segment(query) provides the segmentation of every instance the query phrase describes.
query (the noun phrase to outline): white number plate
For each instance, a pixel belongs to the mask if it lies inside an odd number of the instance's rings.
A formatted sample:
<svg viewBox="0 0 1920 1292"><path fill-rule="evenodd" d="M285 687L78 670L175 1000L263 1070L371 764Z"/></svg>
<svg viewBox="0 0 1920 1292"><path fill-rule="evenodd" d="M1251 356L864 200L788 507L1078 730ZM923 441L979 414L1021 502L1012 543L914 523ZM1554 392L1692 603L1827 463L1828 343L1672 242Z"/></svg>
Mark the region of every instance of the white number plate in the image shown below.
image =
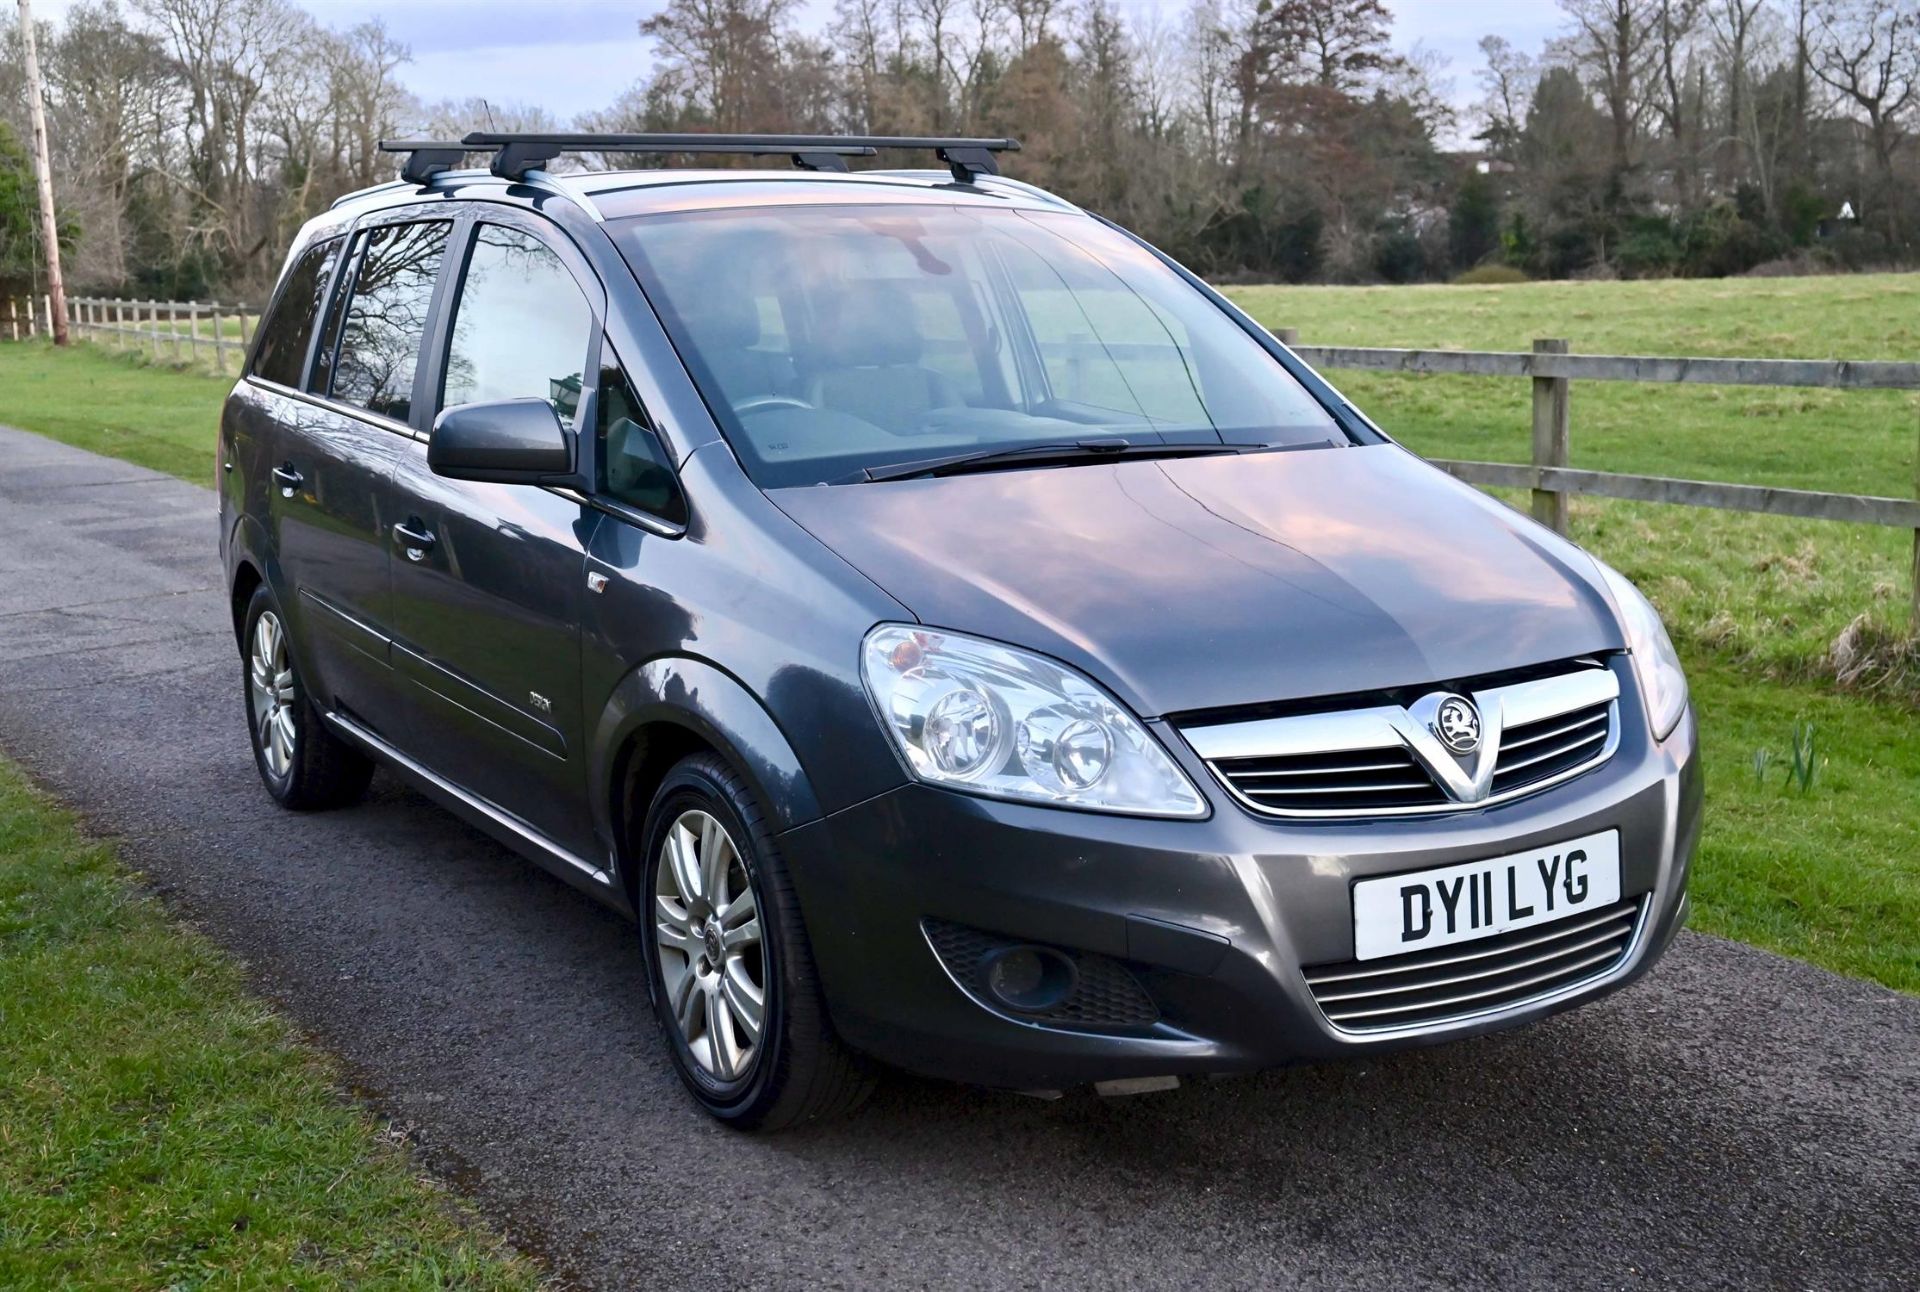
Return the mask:
<svg viewBox="0 0 1920 1292"><path fill-rule="evenodd" d="M1404 875L1358 881L1353 887L1356 959L1366 960L1468 941L1554 921L1618 902L1621 883L1618 831L1607 831L1520 853Z"/></svg>

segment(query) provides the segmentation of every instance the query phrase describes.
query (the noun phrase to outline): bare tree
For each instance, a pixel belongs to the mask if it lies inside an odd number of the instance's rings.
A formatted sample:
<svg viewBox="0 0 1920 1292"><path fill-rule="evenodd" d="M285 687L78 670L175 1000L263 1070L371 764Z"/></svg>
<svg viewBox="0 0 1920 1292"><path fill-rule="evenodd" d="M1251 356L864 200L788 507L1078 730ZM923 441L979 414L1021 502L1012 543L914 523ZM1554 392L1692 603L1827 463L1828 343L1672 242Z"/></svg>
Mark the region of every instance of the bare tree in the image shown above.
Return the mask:
<svg viewBox="0 0 1920 1292"><path fill-rule="evenodd" d="M1818 33L1810 62L1812 73L1864 114L1881 181L1881 222L1891 238L1898 241L1900 226L1894 157L1908 136L1907 119L1920 93L1920 5L1913 0L1828 0L1817 9Z"/></svg>
<svg viewBox="0 0 1920 1292"><path fill-rule="evenodd" d="M1634 166L1637 131L1646 109L1645 88L1653 47L1654 25L1650 20L1655 0L1558 0L1575 25L1568 48L1578 66L1591 78L1605 105L1611 128L1612 166L1617 177Z"/></svg>
<svg viewBox="0 0 1920 1292"><path fill-rule="evenodd" d="M1485 63L1477 75L1482 88L1482 98L1478 109L1483 128L1480 137L1486 140L1489 154L1510 163L1526 118L1540 70L1537 59L1515 49L1503 36L1490 35L1480 39L1479 47Z"/></svg>

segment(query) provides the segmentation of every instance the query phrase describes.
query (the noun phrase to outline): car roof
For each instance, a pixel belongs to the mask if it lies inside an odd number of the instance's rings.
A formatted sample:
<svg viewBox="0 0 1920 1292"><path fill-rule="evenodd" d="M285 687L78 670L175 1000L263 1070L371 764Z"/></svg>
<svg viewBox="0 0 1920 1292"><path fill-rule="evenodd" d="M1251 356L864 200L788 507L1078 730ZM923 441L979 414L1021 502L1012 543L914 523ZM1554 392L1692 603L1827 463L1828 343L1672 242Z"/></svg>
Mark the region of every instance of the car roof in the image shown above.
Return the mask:
<svg viewBox="0 0 1920 1292"><path fill-rule="evenodd" d="M508 197L558 193L570 199L597 222L670 212L735 207L888 203L931 203L1078 211L1077 207L1036 186L998 176L979 176L970 184L955 183L948 170L878 170L841 173L778 169L661 168L563 173L532 172L519 182L503 180L482 169L443 171L421 186L401 180L346 195L332 204L332 213L349 217L419 200L428 194L491 188Z"/></svg>

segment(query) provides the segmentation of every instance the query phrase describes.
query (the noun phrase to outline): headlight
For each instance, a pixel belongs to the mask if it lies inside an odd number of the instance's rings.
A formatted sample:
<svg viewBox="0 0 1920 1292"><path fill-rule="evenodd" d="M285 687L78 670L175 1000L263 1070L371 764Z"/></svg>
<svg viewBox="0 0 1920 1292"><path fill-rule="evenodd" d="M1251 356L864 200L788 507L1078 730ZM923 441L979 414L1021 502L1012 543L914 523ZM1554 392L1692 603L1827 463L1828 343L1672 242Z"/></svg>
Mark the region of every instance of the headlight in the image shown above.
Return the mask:
<svg viewBox="0 0 1920 1292"><path fill-rule="evenodd" d="M963 635L896 625L880 625L867 634L861 651L864 682L885 727L915 776L925 781L995 797L1131 814L1195 817L1206 815L1206 802L1157 741L1112 696L1083 676L1036 654Z"/></svg>
<svg viewBox="0 0 1920 1292"><path fill-rule="evenodd" d="M1626 577L1596 559L1595 563L1607 581L1617 605L1655 739L1663 739L1672 732L1685 710L1688 696L1685 675L1665 627L1653 605Z"/></svg>

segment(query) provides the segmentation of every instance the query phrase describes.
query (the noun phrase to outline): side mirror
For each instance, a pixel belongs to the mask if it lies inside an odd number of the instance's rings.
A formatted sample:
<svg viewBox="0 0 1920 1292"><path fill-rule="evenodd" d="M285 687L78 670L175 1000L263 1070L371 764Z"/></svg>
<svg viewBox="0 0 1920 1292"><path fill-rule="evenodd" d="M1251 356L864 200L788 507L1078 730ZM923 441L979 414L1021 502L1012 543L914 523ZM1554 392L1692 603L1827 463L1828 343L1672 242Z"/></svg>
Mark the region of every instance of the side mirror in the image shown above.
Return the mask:
<svg viewBox="0 0 1920 1292"><path fill-rule="evenodd" d="M550 402L535 397L457 405L443 410L434 421L428 445L428 465L434 473L446 478L508 484L575 486L573 441Z"/></svg>

